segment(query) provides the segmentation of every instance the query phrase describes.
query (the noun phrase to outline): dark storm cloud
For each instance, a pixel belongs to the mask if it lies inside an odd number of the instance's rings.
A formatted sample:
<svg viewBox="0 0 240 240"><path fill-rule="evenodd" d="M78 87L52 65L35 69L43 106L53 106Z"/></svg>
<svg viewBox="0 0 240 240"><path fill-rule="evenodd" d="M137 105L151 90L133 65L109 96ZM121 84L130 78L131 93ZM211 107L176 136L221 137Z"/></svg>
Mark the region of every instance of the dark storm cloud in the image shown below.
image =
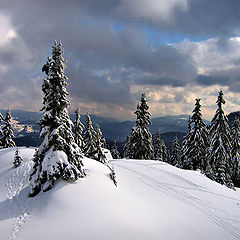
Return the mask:
<svg viewBox="0 0 240 240"><path fill-rule="evenodd" d="M226 70L216 71L207 75L199 75L197 78L197 82L202 85L209 86L216 84L218 84L224 86L228 86L230 91L235 92L240 92L240 67L236 67L229 70Z"/></svg>

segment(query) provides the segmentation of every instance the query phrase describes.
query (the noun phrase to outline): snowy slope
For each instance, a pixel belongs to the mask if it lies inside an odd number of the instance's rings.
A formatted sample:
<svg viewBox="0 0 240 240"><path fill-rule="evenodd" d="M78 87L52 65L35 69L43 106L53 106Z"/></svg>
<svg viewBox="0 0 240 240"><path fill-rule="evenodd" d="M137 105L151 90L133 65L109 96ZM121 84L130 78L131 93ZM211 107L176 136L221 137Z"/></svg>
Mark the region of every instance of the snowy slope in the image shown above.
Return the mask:
<svg viewBox="0 0 240 240"><path fill-rule="evenodd" d="M23 165L16 169L12 168L14 153L15 148L0 151L0 225L1 239L40 240L40 239L77 240L81 239L88 240L123 240L157 240L161 239L166 240L181 240L214 239L221 240L240 239L240 190L233 191L206 178L198 172L180 170L163 162L136 160L112 160L111 162L115 167L118 184L117 188L109 178L110 171L107 167L91 159L83 159L88 177L69 184L62 181L57 183L54 189L46 193L40 193L36 198L28 198L28 181L29 171L32 165L30 160L34 153L34 149L20 148L20 154L24 160Z"/></svg>

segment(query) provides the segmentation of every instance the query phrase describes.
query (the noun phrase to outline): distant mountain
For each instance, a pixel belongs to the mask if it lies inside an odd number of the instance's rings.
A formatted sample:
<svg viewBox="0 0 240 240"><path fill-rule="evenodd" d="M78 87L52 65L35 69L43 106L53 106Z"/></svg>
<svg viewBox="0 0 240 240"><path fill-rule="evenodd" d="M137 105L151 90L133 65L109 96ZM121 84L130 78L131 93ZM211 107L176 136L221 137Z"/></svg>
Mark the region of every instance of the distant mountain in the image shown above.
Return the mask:
<svg viewBox="0 0 240 240"><path fill-rule="evenodd" d="M162 134L170 132L181 133L185 133L187 129L188 123L188 115L181 115L177 116L166 116L152 119L152 124L149 128L151 133L155 134L159 129L161 134ZM101 127L105 137L111 139L119 141L125 141L127 135L130 134L131 128L134 126L135 122L133 121L125 121L123 122L112 122L110 123L102 122ZM211 123L208 121L204 120L207 125Z"/></svg>
<svg viewBox="0 0 240 240"><path fill-rule="evenodd" d="M39 137L39 127L36 122L42 117L42 113L38 112L31 112L20 110L10 110L14 120L14 124L16 140L17 145L26 146L38 146L42 140ZM176 134L178 135L180 143L187 129L188 122L188 115L179 115L177 116L166 116L152 119L152 125L150 126L150 130L153 135L159 130L162 136L162 138L166 143L167 146L170 147L173 139ZM111 118L107 118L91 115L93 125L100 124L103 134L111 146L114 140L118 141L121 147L126 138L126 136L130 134L131 130L135 123L135 121L121 121ZM81 120L84 124L86 116L82 115ZM70 117L73 121L75 118L75 114L71 114ZM0 112L4 115L6 111L1 109ZM205 121L208 126L211 122Z"/></svg>

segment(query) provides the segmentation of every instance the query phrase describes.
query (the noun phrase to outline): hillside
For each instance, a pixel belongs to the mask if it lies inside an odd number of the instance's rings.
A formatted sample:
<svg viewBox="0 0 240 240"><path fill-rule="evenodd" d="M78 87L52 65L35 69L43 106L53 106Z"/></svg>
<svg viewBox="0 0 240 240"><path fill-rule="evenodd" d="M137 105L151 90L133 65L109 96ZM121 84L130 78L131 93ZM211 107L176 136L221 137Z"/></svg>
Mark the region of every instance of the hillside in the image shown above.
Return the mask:
<svg viewBox="0 0 240 240"><path fill-rule="evenodd" d="M233 191L208 179L199 172L181 170L162 162L138 160L112 160L111 162L115 167L118 184L117 188L109 178L109 169L103 165L91 159L84 159L87 177L72 183L68 183L61 181L57 183L53 190L46 193L40 193L36 198L28 198L28 177L32 164L30 160L34 153L34 148L20 148L20 155L24 158L24 162L17 170L12 167L15 148L0 150L0 225L1 239L39 240L41 239L76 240L80 239L89 240L99 239L104 240L132 239L143 240L157 240L162 239L166 240L207 239L229 240L240 239L240 189Z"/></svg>

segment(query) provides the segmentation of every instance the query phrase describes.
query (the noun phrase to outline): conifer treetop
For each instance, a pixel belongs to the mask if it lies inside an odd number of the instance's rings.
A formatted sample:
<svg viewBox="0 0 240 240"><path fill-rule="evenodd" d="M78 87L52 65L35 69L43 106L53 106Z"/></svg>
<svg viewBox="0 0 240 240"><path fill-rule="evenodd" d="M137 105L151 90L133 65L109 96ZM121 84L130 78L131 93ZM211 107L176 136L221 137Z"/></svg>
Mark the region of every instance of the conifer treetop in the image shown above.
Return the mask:
<svg viewBox="0 0 240 240"><path fill-rule="evenodd" d="M219 93L218 98L216 103L217 103L219 109L222 109L222 105L225 104L225 99L224 101L223 95L224 95L222 90L220 90Z"/></svg>

